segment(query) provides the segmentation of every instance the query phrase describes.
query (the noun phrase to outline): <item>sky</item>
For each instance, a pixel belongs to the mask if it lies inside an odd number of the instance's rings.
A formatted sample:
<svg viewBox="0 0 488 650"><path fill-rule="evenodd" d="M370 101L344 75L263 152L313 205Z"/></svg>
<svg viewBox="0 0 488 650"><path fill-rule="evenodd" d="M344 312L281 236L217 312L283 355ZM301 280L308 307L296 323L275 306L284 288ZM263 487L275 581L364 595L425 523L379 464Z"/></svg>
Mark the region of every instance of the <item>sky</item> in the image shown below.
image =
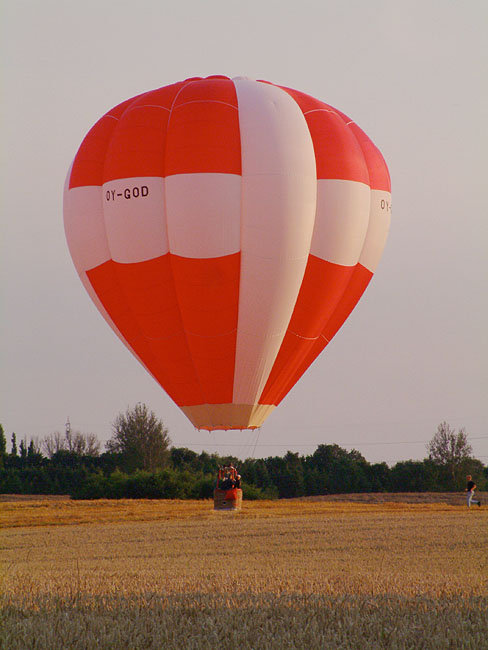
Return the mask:
<svg viewBox="0 0 488 650"><path fill-rule="evenodd" d="M0 246L0 420L8 438L40 438L64 428L68 417L73 430L96 433L102 442L108 441L115 416L142 401L164 421L174 445L241 457L312 453L319 443L358 449L372 463L426 458L426 446L443 420L456 430L465 427L475 456L488 465L488 255L488 212L486 203L488 84L487 4L485 0L292 0L181 0L169 3L164 0L4 0L0 12L2 54ZM63 184L69 166L85 134L104 112L131 96L187 78L214 74L264 79L304 91L350 115L383 152L392 176L392 223L386 248L372 283L337 336L257 432L199 432L116 337L91 302L74 269L65 240L62 213Z"/></svg>

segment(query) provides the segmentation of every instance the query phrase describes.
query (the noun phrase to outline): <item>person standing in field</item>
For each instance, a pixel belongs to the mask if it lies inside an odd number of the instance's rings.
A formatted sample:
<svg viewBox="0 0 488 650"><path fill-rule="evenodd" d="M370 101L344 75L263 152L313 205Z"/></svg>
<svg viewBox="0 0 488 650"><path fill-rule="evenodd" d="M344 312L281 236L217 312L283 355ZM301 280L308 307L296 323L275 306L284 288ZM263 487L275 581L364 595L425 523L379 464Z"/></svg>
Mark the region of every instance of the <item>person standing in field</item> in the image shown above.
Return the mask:
<svg viewBox="0 0 488 650"><path fill-rule="evenodd" d="M467 485L465 490L467 493L467 505L469 509L473 503L477 503L478 507L481 505L480 500L474 500L474 494L476 487L476 485L472 479L472 475L467 475Z"/></svg>

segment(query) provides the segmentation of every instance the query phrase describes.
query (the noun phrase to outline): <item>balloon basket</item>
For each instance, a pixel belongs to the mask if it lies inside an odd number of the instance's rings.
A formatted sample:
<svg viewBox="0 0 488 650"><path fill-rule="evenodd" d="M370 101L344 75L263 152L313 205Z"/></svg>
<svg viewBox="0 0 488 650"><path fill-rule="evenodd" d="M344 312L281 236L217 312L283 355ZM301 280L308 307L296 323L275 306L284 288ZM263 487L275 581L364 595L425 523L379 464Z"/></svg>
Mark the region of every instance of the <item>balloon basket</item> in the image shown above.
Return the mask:
<svg viewBox="0 0 488 650"><path fill-rule="evenodd" d="M223 490L216 488L214 491L214 510L225 511L233 511L240 510L242 506L242 489L235 488L230 490Z"/></svg>

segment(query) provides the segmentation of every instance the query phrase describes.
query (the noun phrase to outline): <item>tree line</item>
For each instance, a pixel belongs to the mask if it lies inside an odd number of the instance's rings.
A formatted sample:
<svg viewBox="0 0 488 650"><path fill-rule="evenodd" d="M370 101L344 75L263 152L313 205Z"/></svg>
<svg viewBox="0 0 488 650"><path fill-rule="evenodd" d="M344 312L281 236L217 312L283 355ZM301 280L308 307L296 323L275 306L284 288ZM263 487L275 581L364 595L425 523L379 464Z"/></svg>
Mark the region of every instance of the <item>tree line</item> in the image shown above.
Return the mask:
<svg viewBox="0 0 488 650"><path fill-rule="evenodd" d="M445 422L441 423L427 447L428 456L422 460L401 461L390 467L385 463L370 463L356 450L347 451L336 444L320 444L311 455L302 455L289 451L284 455L259 459L249 458L243 461L237 458L204 452L199 454L189 449L172 446L168 431L161 420L142 403L118 415L112 426L112 436L103 452L96 435L72 431L68 425L63 435L57 432L39 441L18 440L12 433L9 453L4 429L0 424L0 494L67 494L76 499L117 498L155 498L196 499L212 497L218 467L231 463L238 467L243 479L244 499L266 499L324 495L337 493L446 491L463 490L467 473L473 476L480 490L488 489L488 467L473 456L466 432L462 429L456 432Z"/></svg>

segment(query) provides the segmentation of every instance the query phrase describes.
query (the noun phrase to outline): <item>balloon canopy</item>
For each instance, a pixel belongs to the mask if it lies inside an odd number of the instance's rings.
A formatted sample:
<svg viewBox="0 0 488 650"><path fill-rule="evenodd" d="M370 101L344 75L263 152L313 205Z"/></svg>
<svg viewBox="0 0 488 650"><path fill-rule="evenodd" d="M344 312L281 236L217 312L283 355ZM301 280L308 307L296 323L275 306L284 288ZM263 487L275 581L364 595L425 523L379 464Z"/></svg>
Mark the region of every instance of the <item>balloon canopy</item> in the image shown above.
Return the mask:
<svg viewBox="0 0 488 650"><path fill-rule="evenodd" d="M206 78L192 78L136 96L111 109L91 129L80 146L67 177L64 196L65 231L73 262L89 295L113 330L198 429L242 429L259 427L334 336L360 298L375 271L387 237L391 210L389 173L381 153L359 127L344 114L307 94L263 81L215 76Z"/></svg>

